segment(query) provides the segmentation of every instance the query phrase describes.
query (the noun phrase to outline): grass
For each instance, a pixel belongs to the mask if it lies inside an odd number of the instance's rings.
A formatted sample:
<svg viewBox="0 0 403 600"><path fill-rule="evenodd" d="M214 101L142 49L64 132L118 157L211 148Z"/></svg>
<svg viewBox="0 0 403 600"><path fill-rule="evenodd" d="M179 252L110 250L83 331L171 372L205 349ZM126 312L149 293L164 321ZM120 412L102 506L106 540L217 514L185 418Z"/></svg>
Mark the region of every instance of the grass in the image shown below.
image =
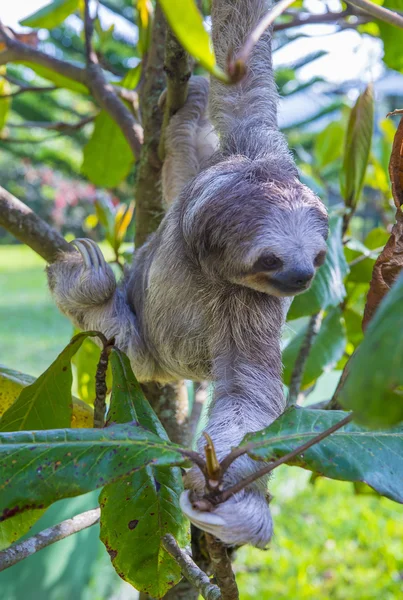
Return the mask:
<svg viewBox="0 0 403 600"><path fill-rule="evenodd" d="M299 469L284 467L275 474L270 488L275 497L271 506L275 525L275 535L268 553L245 547L238 552L235 564L242 600L320 600L329 598L335 600L397 600L403 597L403 507L388 500L372 495L354 495L352 484L320 479L313 485L309 484L309 474ZM54 306L46 287L43 261L27 248L19 246L0 246L0 361L10 367L32 374L37 375L47 367L69 340L73 328ZM94 580L105 579L110 565L101 560L97 571L92 567L91 581L83 582L79 590L70 588L78 571L62 569L58 561L58 571L63 572L63 594L55 595L46 588L26 594L19 586L24 578L25 590L34 589L38 568L33 568L35 557L25 561L3 587L8 600L19 600L22 596L34 600L49 600L73 597L79 600L102 600L111 597L111 592L93 590ZM41 552L42 556L58 557L57 547ZM75 546L75 553L84 549L84 543Z"/></svg>

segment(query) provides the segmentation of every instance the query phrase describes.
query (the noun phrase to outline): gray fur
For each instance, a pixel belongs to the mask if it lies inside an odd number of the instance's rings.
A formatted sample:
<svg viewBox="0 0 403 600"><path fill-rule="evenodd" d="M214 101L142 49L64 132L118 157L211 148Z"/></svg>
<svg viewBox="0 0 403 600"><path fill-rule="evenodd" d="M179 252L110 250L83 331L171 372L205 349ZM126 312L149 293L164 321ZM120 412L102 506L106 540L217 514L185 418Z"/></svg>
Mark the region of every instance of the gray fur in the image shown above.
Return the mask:
<svg viewBox="0 0 403 600"><path fill-rule="evenodd" d="M207 427L221 458L249 432L262 429L280 415L285 406L281 376L280 336L292 293L287 287L295 271L316 271L315 258L324 249L327 232L326 211L318 198L298 180L296 168L276 121L277 99L271 64L271 35L268 31L259 42L252 56L247 77L238 86L226 86L214 80L211 85L210 110L220 142L219 150L205 115L207 95L205 82L197 78L192 83L188 104L172 119L168 133L167 155L163 175L164 194L170 207L159 229L135 255L133 265L118 287L115 283L109 266L89 269L78 254L66 254L48 268L50 287L60 309L83 329L100 329L107 336L116 336L117 343L128 355L139 380L171 381L180 378L215 380L215 390ZM272 522L265 495L266 481L259 481L219 506L211 514L193 510L187 492L182 499L182 507L191 520L229 544L251 543L263 548L272 536ZM223 66L230 49L236 50L269 6L262 0L213 0L213 39L219 63ZM224 477L228 486L261 465L243 456L235 461ZM200 471L195 467L187 475L187 485L202 494L204 485ZM256 267L261 257L268 254L277 256L280 266L262 271Z"/></svg>

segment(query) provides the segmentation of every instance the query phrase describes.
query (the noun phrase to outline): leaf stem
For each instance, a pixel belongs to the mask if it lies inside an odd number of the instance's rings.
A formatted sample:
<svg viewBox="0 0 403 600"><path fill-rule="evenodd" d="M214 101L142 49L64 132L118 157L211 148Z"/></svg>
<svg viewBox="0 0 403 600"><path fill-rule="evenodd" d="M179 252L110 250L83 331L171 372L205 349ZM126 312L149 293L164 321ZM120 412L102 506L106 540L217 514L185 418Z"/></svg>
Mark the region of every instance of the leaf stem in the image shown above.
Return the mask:
<svg viewBox="0 0 403 600"><path fill-rule="evenodd" d="M217 504L224 502L230 498L231 496L240 491L261 477L269 473L282 464L286 463L296 456L304 452L350 422L351 422L354 414L350 413L345 418L316 436L304 444L296 448L277 460L271 462L261 469L253 473L233 486L221 492L210 495L206 498L215 504ZM254 447L252 443L248 447L248 452L250 452Z"/></svg>

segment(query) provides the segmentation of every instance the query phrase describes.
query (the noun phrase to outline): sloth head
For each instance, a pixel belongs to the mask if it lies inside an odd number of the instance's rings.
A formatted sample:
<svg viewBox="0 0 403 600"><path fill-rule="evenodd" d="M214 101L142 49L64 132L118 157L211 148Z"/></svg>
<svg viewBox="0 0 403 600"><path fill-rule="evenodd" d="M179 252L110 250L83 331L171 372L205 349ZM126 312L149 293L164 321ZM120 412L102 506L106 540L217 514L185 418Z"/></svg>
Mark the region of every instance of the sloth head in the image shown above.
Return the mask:
<svg viewBox="0 0 403 600"><path fill-rule="evenodd" d="M275 178L266 163L252 162L242 158L235 158L230 162L220 163L206 170L193 180L186 192L188 200L182 204L182 229L184 240L192 258L207 275L276 296L293 296L308 289L318 268L323 264L326 254L326 240L328 232L328 222L326 210L319 198L295 177L287 176L283 181L278 174Z"/></svg>

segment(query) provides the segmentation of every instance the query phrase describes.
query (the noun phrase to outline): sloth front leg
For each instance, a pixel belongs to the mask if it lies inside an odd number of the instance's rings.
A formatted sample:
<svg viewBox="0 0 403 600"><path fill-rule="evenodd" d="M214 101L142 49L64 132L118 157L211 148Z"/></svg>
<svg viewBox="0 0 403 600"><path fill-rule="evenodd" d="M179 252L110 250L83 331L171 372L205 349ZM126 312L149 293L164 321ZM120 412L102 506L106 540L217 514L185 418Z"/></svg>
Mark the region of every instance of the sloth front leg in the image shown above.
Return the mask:
<svg viewBox="0 0 403 600"><path fill-rule="evenodd" d="M58 260L47 267L48 282L50 290L58 307L75 325L84 330L96 330L101 332L108 338L114 337L117 346L128 354L131 359L139 351L140 343L136 318L127 302L124 290L118 287L112 269L106 262L97 244L90 239L78 239L72 242L77 251L61 253Z"/></svg>

